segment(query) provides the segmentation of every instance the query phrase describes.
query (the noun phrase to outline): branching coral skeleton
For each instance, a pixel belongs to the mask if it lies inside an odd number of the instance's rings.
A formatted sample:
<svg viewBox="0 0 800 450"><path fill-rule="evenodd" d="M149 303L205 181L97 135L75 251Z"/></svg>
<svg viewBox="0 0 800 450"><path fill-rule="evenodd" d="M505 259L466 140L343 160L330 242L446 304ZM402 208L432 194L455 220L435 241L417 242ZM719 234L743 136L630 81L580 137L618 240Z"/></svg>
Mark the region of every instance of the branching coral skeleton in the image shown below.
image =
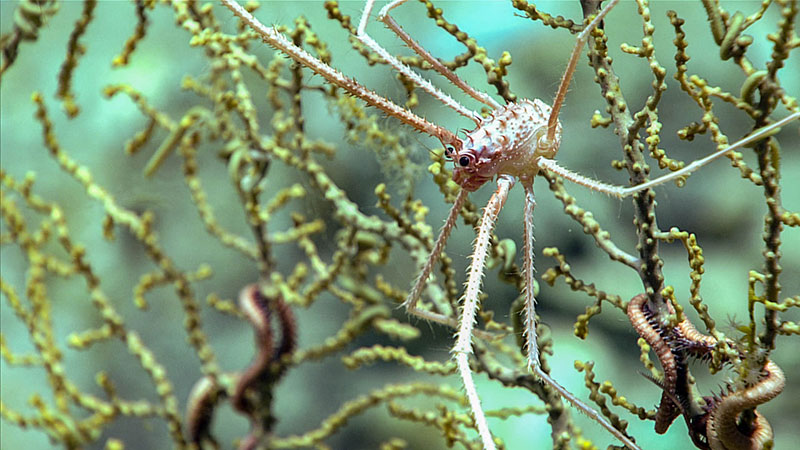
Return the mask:
<svg viewBox="0 0 800 450"><path fill-rule="evenodd" d="M443 92L393 56L368 35L366 29L375 0L367 0L357 30L356 38L376 53L405 77L450 108L474 122L477 127L462 138L377 94L296 46L274 28L266 26L233 0L221 0L233 13L254 30L263 40L321 76L327 81L421 132L437 138L445 148L445 156L455 164L453 179L461 188L430 254L404 304L410 314L457 328L456 342L452 350L483 445L487 449L494 449L495 445L483 412L469 365L476 316L480 306L479 300L483 274L493 228L511 188L519 179L525 192L523 269L525 282L525 321L526 351L530 369L574 406L596 421L631 449L639 449L632 439L617 429L605 418L561 386L540 368L536 335L534 285L532 214L535 206L533 180L540 170L552 172L589 189L622 198L679 178L728 153L771 135L777 128L800 117L800 113L795 113L672 173L632 187L614 186L591 179L562 168L553 160L559 148L562 131L558 116L583 47L589 36L619 0L612 0L585 26L578 36L551 108L541 100L524 100L504 105L468 85L409 36L388 14L407 0L394 0L380 10L377 17L435 70L470 96L494 110L486 117L466 107ZM484 210L476 239L464 295L462 314L458 323L448 316L419 308L418 303L426 282L443 249L468 194L495 178L497 188Z"/></svg>

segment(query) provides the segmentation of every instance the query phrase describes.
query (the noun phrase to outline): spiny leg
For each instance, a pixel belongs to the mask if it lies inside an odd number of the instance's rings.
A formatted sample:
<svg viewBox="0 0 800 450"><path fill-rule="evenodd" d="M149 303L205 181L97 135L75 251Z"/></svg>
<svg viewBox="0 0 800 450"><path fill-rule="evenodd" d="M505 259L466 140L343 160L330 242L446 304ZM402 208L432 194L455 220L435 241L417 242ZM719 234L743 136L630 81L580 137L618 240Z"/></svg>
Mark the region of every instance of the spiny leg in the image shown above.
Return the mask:
<svg viewBox="0 0 800 450"><path fill-rule="evenodd" d="M331 67L288 40L273 27L267 27L234 0L221 0L223 4L252 29L266 42L315 72L331 83L344 89L353 95L382 110L389 115L397 118L420 131L425 132L445 142L452 142L456 140L455 136L447 130L437 126L382 97ZM407 300L404 304L410 312L418 316L456 328L457 323L450 317L418 309L416 304L426 281L455 223L458 213L466 198L467 191L461 191L424 269ZM484 337L492 337L487 332ZM369 16L367 9L365 17ZM371 9L371 4L366 5Z"/></svg>
<svg viewBox="0 0 800 450"><path fill-rule="evenodd" d="M568 401L571 405L585 414L603 427L623 443L631 450L640 450L642 449L628 437L618 430L603 416L591 407L580 400L569 391L554 380L550 375L543 371L537 362L533 367L534 374L558 392L561 397Z"/></svg>
<svg viewBox="0 0 800 450"><path fill-rule="evenodd" d="M525 328L523 332L526 338L526 347L529 367L539 366L539 351L538 349L535 316L534 269L534 243L533 212L536 204L533 189L533 185L532 181L524 180L523 185L525 193L524 214L524 225L523 268L525 282L524 293L525 298L524 309L524 320Z"/></svg>
<svg viewBox="0 0 800 450"><path fill-rule="evenodd" d="M523 270L525 277L525 329L527 353L529 366L533 368L535 372L542 372L539 368L539 355L537 341L535 316L534 277L534 250L533 213L535 202L532 180L526 180L524 184L525 194L524 221L524 243ZM545 146L555 144L558 125L558 116L579 59L581 52L590 33L620 0L611 0L593 19L590 23L586 25L577 38L558 88L548 120L548 129L545 141ZM543 161L554 164L552 160L541 157L537 160L537 164Z"/></svg>
<svg viewBox="0 0 800 450"><path fill-rule="evenodd" d="M443 64L426 50L407 33L403 29L389 14L392 9L408 1L409 0L394 0L382 8L378 15L378 20L382 22L398 36L410 48L427 62L439 73L456 86L463 90L468 95L494 109L498 109L502 106L487 94L476 89L469 85Z"/></svg>
<svg viewBox="0 0 800 450"><path fill-rule="evenodd" d="M597 411L580 400L567 390L541 369L537 341L535 315L534 280L534 249L533 212L536 205L533 188L533 183L523 179L523 185L525 192L524 221L524 241L523 270L525 278L525 322L526 348L529 366L536 376L555 390L572 405L605 428L631 450L639 450L638 446L628 437L614 427L604 416L600 415Z"/></svg>
<svg viewBox="0 0 800 450"><path fill-rule="evenodd" d="M469 365L469 356L472 352L471 340L477 313L479 309L479 298L484 270L484 266L488 251L492 232L499 213L507 198L509 190L515 182L513 177L502 175L497 180L498 187L485 208L474 246L464 298L460 322L456 337L456 343L452 351L463 383L473 416L485 449L494 450L495 446L482 409Z"/></svg>
<svg viewBox="0 0 800 450"><path fill-rule="evenodd" d="M399 72L424 90L447 106L466 117L474 121L479 126L481 122L481 116L477 113L467 108L451 97L434 86L427 80L423 78L413 70L393 56L366 33L366 27L369 17L374 5L375 0L366 0L363 13L358 26L356 35L357 39L374 51Z"/></svg>
<svg viewBox="0 0 800 450"><path fill-rule="evenodd" d="M543 158L537 159L537 165L546 169L566 179L595 191L621 198L626 197L646 189L663 184L689 174L708 164L714 160L728 153L772 135L775 129L800 118L800 112L796 112L774 123L761 128L731 145L727 146L676 171L638 185L626 187L612 185L595 180L569 170L558 165L554 160Z"/></svg>
<svg viewBox="0 0 800 450"><path fill-rule="evenodd" d="M437 138L443 142L452 142L456 141L456 136L448 130L432 123L406 109L379 95L310 54L290 41L273 27L267 27L234 0L219 0L230 10L262 38L269 45L281 51L302 65L314 71L330 83L343 89L352 95L361 99L371 106L378 108L388 115L396 118L419 131L426 133Z"/></svg>
<svg viewBox="0 0 800 450"><path fill-rule="evenodd" d="M546 138L547 142L555 142L555 135L557 128L558 118L560 110L566 96L567 91L575 70L583 47L591 31L598 26L608 12L617 4L619 0L611 0L578 35L575 45L568 61L567 67L563 75L555 98L552 107L550 116L548 120L548 132Z"/></svg>
<svg viewBox="0 0 800 450"><path fill-rule="evenodd" d="M409 314L453 328L458 328L458 322L453 318L449 316L420 308L417 305L430 275L442 252L452 230L455 225L460 211L467 198L468 190L461 189L455 201L435 242L431 252L406 299L403 304ZM489 332L474 329L473 334L483 339L491 340L499 337Z"/></svg>
<svg viewBox="0 0 800 450"><path fill-rule="evenodd" d="M461 188L455 201L435 242L432 250L422 270L418 276L412 289L403 304L408 313L415 315L424 319L443 324L454 328L457 327L456 321L451 317L418 308L417 304L430 274L441 253L458 217L460 211L467 198L468 191Z"/></svg>

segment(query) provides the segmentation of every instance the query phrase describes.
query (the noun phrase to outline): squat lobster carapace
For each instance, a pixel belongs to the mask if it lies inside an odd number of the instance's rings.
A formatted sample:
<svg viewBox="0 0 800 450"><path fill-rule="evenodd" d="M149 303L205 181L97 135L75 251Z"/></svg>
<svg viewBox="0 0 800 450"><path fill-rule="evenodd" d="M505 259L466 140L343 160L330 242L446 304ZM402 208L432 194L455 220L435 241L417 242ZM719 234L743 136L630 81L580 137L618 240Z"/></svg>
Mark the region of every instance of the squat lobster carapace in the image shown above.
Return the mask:
<svg viewBox="0 0 800 450"><path fill-rule="evenodd" d="M588 188L621 198L683 176L729 152L768 136L774 129L800 117L800 112L758 130L749 136L677 171L657 179L631 187L617 187L579 175L561 167L553 160L559 148L562 130L558 116L578 60L589 35L620 0L611 0L579 33L552 107L540 100L523 100L503 106L486 94L471 87L419 45L388 14L407 0L394 0L380 10L377 17L435 70L471 97L492 109L487 118L471 110L440 90L389 53L365 32L375 0L367 0L357 28L356 38L377 54L406 78L453 110L472 121L476 127L462 138L377 94L296 46L275 29L264 25L233 0L221 1L265 41L333 84L419 131L438 139L445 150L445 157L454 162L453 179L461 188L430 254L404 304L410 313L457 329L456 342L452 350L470 404L471 412L485 449L494 449L495 445L484 415L469 365L475 319L480 306L479 299L484 268L495 222L512 186L519 180L524 190L524 241L523 268L525 284L524 300L526 351L530 369L571 404L600 424L632 450L639 448L630 437L616 428L604 417L553 380L540 366L536 334L534 289L533 212L535 205L533 181L540 170L547 170ZM430 273L440 255L469 193L496 179L497 188L485 208L475 242L459 322L449 316L417 307Z"/></svg>

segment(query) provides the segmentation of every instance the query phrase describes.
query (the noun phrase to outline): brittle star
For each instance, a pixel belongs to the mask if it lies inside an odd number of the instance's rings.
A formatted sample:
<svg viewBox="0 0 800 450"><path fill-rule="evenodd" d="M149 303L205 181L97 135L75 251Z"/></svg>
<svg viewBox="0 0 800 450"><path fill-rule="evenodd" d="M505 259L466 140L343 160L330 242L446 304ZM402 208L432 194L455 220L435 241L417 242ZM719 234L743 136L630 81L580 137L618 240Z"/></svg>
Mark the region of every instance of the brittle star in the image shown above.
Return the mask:
<svg viewBox="0 0 800 450"><path fill-rule="evenodd" d="M738 390L730 388L716 396L703 396L705 404L700 411L693 411L691 394L680 386L687 382L686 354L702 359L708 359L717 342L716 338L700 333L687 318L667 330L659 324L655 315L647 306L648 296L640 294L630 300L627 309L629 319L634 328L656 354L664 372L664 380L657 383L663 390L662 397L655 416L655 431L662 435L679 414L683 413L689 427L689 433L694 443L700 448L716 450L760 449L773 439L772 428L764 416L755 410L751 429L742 429L739 422L742 412L753 409L779 395L785 386L785 376L779 366L771 360L765 361L762 372L766 373L753 385ZM675 314L675 308L667 301L668 313Z"/></svg>

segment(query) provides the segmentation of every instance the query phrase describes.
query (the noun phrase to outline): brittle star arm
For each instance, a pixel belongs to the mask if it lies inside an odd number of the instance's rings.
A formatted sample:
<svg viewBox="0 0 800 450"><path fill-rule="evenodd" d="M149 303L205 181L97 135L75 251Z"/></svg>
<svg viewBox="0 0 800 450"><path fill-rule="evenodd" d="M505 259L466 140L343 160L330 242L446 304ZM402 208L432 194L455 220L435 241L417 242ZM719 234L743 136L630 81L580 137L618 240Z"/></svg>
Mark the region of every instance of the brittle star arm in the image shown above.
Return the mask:
<svg viewBox="0 0 800 450"><path fill-rule="evenodd" d="M718 402L710 413L706 427L708 439L711 448L765 448L765 444L773 441L773 432L769 423L763 415L755 411L755 429L748 435L738 428L738 419L743 411L767 402L781 393L785 386L785 375L778 365L768 359L763 370L767 375L754 385L725 396Z"/></svg>
<svg viewBox="0 0 800 450"><path fill-rule="evenodd" d="M664 378L659 385L664 389L655 419L655 431L659 434L664 434L680 412L678 408L680 403L673 400L678 377L678 364L671 348L651 322L654 318L645 310L648 297L644 294L639 294L630 300L627 307L627 314L633 327L655 353L662 367ZM672 306L668 302L668 307L673 311Z"/></svg>

